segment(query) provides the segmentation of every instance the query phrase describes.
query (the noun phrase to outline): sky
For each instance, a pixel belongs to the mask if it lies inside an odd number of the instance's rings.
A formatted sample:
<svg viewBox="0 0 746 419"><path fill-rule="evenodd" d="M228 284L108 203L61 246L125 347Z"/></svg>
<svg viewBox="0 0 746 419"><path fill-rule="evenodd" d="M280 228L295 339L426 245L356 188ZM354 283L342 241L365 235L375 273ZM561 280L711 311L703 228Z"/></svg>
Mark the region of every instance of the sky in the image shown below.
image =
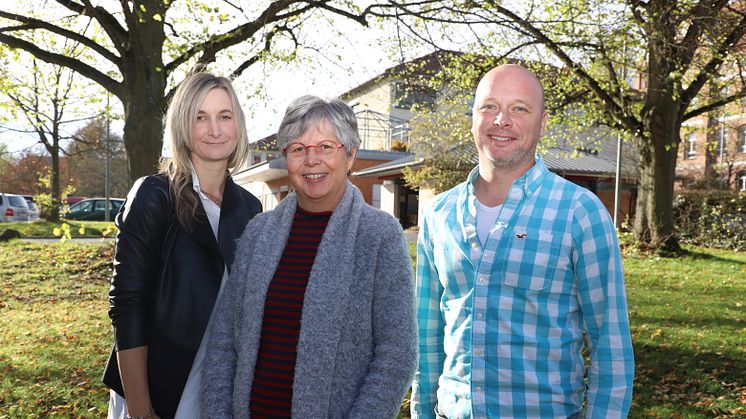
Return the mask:
<svg viewBox="0 0 746 419"><path fill-rule="evenodd" d="M330 97L335 97L375 77L396 63L380 45L381 36L387 36L378 30L367 30L358 26L353 37L334 40L338 45L327 44L330 54L338 54L341 59L334 62L327 58L317 58L317 62L310 67L301 63L291 63L284 68L256 65L249 74L244 74L235 82L239 96L243 92L242 104L247 115L250 139L259 139L276 132L287 105L294 98L306 94ZM261 88L261 96L250 97L244 92L250 92L258 84Z"/></svg>
<svg viewBox="0 0 746 419"><path fill-rule="evenodd" d="M334 97L376 76L397 62L383 46L381 40L390 37L383 29L367 29L354 22L343 21L335 24L341 25L341 32L350 35L340 37L331 32L322 30L309 32L314 37L312 41L324 54L314 54L312 62L303 62L280 65L257 63L245 71L234 84L247 117L248 136L251 142L275 133L287 105L292 99L305 94ZM0 141L8 144L8 151L18 154L39 142L34 134L24 134L0 129ZM112 121L112 131L121 136L122 121ZM10 122L5 124L14 128L23 128L23 124ZM213 66L212 70L218 74L221 70ZM74 132L77 128L73 125L67 129ZM231 67L225 66L225 72L230 71ZM40 150L41 144L35 147Z"/></svg>

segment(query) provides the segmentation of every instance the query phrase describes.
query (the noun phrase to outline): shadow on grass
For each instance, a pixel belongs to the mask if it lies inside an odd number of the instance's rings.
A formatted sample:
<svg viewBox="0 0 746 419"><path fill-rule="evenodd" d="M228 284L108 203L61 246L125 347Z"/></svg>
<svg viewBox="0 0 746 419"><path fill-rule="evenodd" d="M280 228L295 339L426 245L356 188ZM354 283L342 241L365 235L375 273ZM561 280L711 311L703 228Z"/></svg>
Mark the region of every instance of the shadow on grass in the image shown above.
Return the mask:
<svg viewBox="0 0 746 419"><path fill-rule="evenodd" d="M690 249L686 252L688 257L693 259L707 261L729 263L746 266L746 262L736 259L726 258L719 256L703 252L694 249Z"/></svg>
<svg viewBox="0 0 746 419"><path fill-rule="evenodd" d="M656 417L663 415L667 417L745 417L746 407L742 402L746 393L746 377L743 373L743 366L746 360L737 356L707 351L695 351L682 348L653 345L645 343L635 343L636 374L631 418ZM671 412L680 416L670 416Z"/></svg>
<svg viewBox="0 0 746 419"><path fill-rule="evenodd" d="M683 313L679 315L672 314L664 319L656 315L646 316L636 313L632 322L635 325L642 325L649 324L658 327L685 327L705 330L726 328L730 329L735 333L740 333L740 330L746 328L746 319L737 319L722 317L704 317L700 315L694 316L687 316Z"/></svg>

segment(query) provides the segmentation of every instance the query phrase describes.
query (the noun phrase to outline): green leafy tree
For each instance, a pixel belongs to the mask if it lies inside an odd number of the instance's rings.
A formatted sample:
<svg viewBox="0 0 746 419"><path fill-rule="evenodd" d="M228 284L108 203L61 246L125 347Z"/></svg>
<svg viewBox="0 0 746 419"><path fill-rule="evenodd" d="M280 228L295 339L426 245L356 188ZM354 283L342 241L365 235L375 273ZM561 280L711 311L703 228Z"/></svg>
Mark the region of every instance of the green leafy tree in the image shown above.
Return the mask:
<svg viewBox="0 0 746 419"><path fill-rule="evenodd" d="M8 146L4 143L0 143L0 179L2 179L10 169L13 165L14 161L12 154L8 150Z"/></svg>
<svg viewBox="0 0 746 419"><path fill-rule="evenodd" d="M464 181L469 172L475 165L474 157L477 152L472 145L472 139L470 131L471 120L466 111L468 107L468 98L466 92L471 90L465 90L451 95L441 95L433 107L423 107L415 105L413 109L414 116L410 121L410 150L415 153L420 162L418 168L407 168L403 170L404 179L411 188L426 188L438 193L447 190ZM420 80L420 83L427 82L433 83L433 80Z"/></svg>
<svg viewBox="0 0 746 419"><path fill-rule="evenodd" d="M437 92L435 103L414 103L411 109L414 115L410 122L410 150L415 152L420 164L415 168L405 168L403 172L405 180L410 187L416 188L425 187L437 193L447 190L464 181L471 170L477 163L477 151L473 144L473 137L471 131L471 105L475 89L479 80L486 71L498 64L505 61L505 57L486 56L482 54L441 51L422 59L412 60L404 66L398 75L403 86ZM549 66L533 62L523 62L525 66L533 67L536 72L540 74L555 70ZM549 135L542 141L541 148L554 144L553 136Z"/></svg>
<svg viewBox="0 0 746 419"><path fill-rule="evenodd" d="M564 105L573 111L560 113L565 123L583 126L603 124L623 132L635 141L639 155L640 178L634 227L636 240L641 244L664 251L676 251L680 248L674 234L672 210L674 177L681 127L684 122L707 114L746 96L744 79L746 18L744 2L723 0L573 0L510 2L455 2L427 0L401 2L396 14L401 28L408 29L411 37L427 43L457 45L462 49L500 57L519 57L558 65L563 69L544 81L549 96L557 98L555 111ZM731 88L726 95L707 95L709 90L728 84ZM469 28L459 32L455 27Z"/></svg>
<svg viewBox="0 0 746 419"><path fill-rule="evenodd" d="M310 32L301 32L301 26L312 19L313 30L318 30L319 16L343 17L366 25L366 15L373 14L374 5L362 11L350 0L327 0L225 1L207 2L195 0L142 0L111 2L93 2L89 0L60 0L36 2L23 1L17 2L4 2L0 9L0 43L29 52L39 59L71 69L98 84L121 101L124 112L123 136L128 156L130 178L134 179L151 173L156 169L162 148L162 115L175 85L186 73L217 61L224 66L231 68L230 75L236 77L258 62L293 60ZM42 48L31 41L34 33L73 40L80 43L91 53L92 58L76 59L66 55L53 48Z"/></svg>
<svg viewBox="0 0 746 419"><path fill-rule="evenodd" d="M107 180L109 183L110 197L126 197L130 184L127 174L127 161L123 143L121 137L112 133L105 117L100 117L92 120L76 131L74 135L75 141L71 142L67 150L70 172L76 175L76 194L83 196L105 196ZM107 173L107 155L109 160Z"/></svg>
<svg viewBox="0 0 746 419"><path fill-rule="evenodd" d="M19 52L12 55L23 56L28 59L17 58L13 66L9 65L9 55L2 56L3 64L0 74L2 80L2 93L0 93L0 109L6 110L18 121L23 120L29 129L20 131L34 134L50 156L49 163L48 182L50 201L47 215L50 220L57 221L60 216L59 209L62 204L61 158L67 141L72 139L65 127L80 120L78 110L91 103L88 99L83 99L82 85L76 81L76 74L63 66L45 63L24 52ZM81 52L71 40L60 47L69 57L79 57ZM50 42L39 40L34 44L51 46Z"/></svg>

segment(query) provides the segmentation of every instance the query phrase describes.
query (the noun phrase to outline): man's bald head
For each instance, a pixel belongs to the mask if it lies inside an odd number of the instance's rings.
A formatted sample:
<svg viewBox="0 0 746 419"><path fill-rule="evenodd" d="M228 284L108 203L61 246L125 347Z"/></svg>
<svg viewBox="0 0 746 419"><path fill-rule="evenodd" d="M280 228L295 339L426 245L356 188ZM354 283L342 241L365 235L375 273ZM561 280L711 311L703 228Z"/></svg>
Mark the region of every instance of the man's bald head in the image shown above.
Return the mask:
<svg viewBox="0 0 746 419"><path fill-rule="evenodd" d="M499 78L507 77L508 78L515 78L526 83L533 84L538 95L538 99L541 107L540 111L543 112L545 107L544 90L542 84L536 75L525 67L515 64L503 64L489 70L480 80L476 90L475 97L479 97L480 94L489 94L495 81Z"/></svg>

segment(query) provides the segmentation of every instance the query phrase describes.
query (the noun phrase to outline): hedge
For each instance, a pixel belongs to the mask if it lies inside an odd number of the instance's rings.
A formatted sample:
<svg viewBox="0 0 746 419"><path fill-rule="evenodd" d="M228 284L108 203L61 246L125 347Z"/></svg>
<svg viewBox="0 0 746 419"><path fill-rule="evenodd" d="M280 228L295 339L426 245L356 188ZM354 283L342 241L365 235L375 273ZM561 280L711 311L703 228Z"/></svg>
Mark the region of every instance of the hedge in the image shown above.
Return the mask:
<svg viewBox="0 0 746 419"><path fill-rule="evenodd" d="M674 222L677 236L681 242L696 245L742 251L746 250L746 193L738 193L730 191L714 190L710 191L692 191L680 192L674 199Z"/></svg>

